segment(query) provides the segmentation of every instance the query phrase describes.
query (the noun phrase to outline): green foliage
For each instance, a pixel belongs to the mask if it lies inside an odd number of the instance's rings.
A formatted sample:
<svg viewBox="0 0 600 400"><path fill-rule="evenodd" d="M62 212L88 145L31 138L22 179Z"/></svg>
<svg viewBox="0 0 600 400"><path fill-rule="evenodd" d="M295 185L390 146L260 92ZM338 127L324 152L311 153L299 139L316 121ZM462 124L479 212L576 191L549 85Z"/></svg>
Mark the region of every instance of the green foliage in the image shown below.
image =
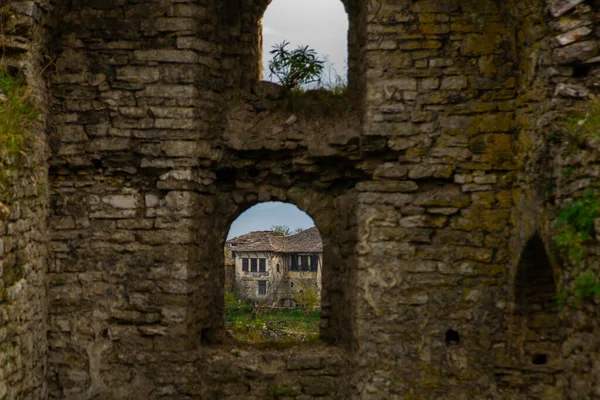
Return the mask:
<svg viewBox="0 0 600 400"><path fill-rule="evenodd" d="M315 51L307 46L300 46L296 49L291 51L286 48L290 43L285 41L280 44L272 46L272 50L268 53L273 56L268 65L271 77L276 77L282 86L288 89L291 89L315 82L319 82L321 74L325 65L325 61L319 58Z"/></svg>
<svg viewBox="0 0 600 400"><path fill-rule="evenodd" d="M589 270L575 278L574 298L577 305L578 304L584 301L593 299L595 297L600 295L600 281L596 277L593 270Z"/></svg>
<svg viewBox="0 0 600 400"><path fill-rule="evenodd" d="M259 313L250 302L241 302L239 306L225 309L225 324L227 329L234 338L243 342L258 344L281 345L310 342L318 339L320 311L304 312L299 309L261 309Z"/></svg>
<svg viewBox="0 0 600 400"><path fill-rule="evenodd" d="M294 294L294 300L297 305L299 305L309 312L316 310L320 303L319 295L317 290L317 286L314 284L314 280L307 279L305 280L300 280L298 283L298 292Z"/></svg>
<svg viewBox="0 0 600 400"><path fill-rule="evenodd" d="M26 147L29 141L28 129L33 121L37 118L37 113L29 101L29 97L24 84L22 80L12 77L6 69L0 69L0 159L4 162L26 154Z"/></svg>
<svg viewBox="0 0 600 400"><path fill-rule="evenodd" d="M575 168L573 167L564 167L561 172L561 176L566 179L570 178L575 170Z"/></svg>
<svg viewBox="0 0 600 400"><path fill-rule="evenodd" d="M4 68L0 68L0 192L5 192L5 189L10 185L11 175L15 170L15 166L20 158L25 155L32 141L32 135L29 134L29 129L34 120L36 120L38 116L34 108L30 103L27 89L23 81L14 77Z"/></svg>
<svg viewBox="0 0 600 400"><path fill-rule="evenodd" d="M571 147L580 148L585 147L587 138L598 137L600 130L600 101L594 98L589 101L577 111L565 119L562 123L558 124L556 130L552 132L550 138L553 143L567 142Z"/></svg>
<svg viewBox="0 0 600 400"><path fill-rule="evenodd" d="M560 249L567 254L570 260L576 265L580 264L584 258L586 253L585 244L594 238L594 223L595 219L600 218L600 199L595 190L591 189L586 191L583 197L579 199L565 203L559 215L555 225L556 233L556 242Z"/></svg>
<svg viewBox="0 0 600 400"><path fill-rule="evenodd" d="M305 230L301 228L297 228L293 230L288 226L286 225L272 225L270 229L270 231L279 233L283 236L289 236L297 234Z"/></svg>
<svg viewBox="0 0 600 400"><path fill-rule="evenodd" d="M270 231L274 232L279 233L283 236L289 236L292 234L292 230L286 225L272 225L270 229Z"/></svg>
<svg viewBox="0 0 600 400"><path fill-rule="evenodd" d="M298 88L285 92L284 96L278 104L285 110L289 112L310 116L310 117L346 115L351 106L348 100L346 85L341 87L326 87L318 89L306 90Z"/></svg>
<svg viewBox="0 0 600 400"><path fill-rule="evenodd" d="M570 299L573 299L573 305L578 306L582 304L583 302L588 301L600 296L600 281L596 276L594 270L587 270L587 271L577 276L574 281L574 286L573 290L568 290L564 288L559 288L557 296L555 298L557 304L557 308L561 310L567 305Z"/></svg>

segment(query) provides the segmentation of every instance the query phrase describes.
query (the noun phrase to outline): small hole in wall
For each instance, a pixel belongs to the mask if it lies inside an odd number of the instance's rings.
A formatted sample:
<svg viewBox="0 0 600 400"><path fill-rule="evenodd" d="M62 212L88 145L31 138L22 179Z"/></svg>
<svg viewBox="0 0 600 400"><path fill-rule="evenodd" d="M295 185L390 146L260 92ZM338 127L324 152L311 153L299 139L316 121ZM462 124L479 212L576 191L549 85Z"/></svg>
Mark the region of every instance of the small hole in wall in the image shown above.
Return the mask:
<svg viewBox="0 0 600 400"><path fill-rule="evenodd" d="M572 76L576 78L583 78L588 77L591 71L591 66L589 65L576 65L573 67L573 71Z"/></svg>
<svg viewBox="0 0 600 400"><path fill-rule="evenodd" d="M224 168L216 171L216 177L219 182L223 184L235 184L237 177L237 173L235 169L231 168Z"/></svg>
<svg viewBox="0 0 600 400"><path fill-rule="evenodd" d="M446 332L445 337L445 341L447 345L458 345L460 342L460 336L458 332L454 330L450 329Z"/></svg>
<svg viewBox="0 0 600 400"><path fill-rule="evenodd" d="M548 358L546 354L536 354L533 356L532 363L535 365L545 365L547 362L547 358Z"/></svg>
<svg viewBox="0 0 600 400"><path fill-rule="evenodd" d="M280 264L276 264L276 268L277 272L280 272Z"/></svg>
<svg viewBox="0 0 600 400"><path fill-rule="evenodd" d="M290 282L290 287L294 287L294 282Z"/></svg>
<svg viewBox="0 0 600 400"><path fill-rule="evenodd" d="M254 167L251 167L248 171L248 175L253 178L256 178L260 173L258 169Z"/></svg>
<svg viewBox="0 0 600 400"><path fill-rule="evenodd" d="M202 345L216 344L220 341L218 341L216 336L215 335L215 330L211 328L205 328L201 330L201 340L200 340Z"/></svg>

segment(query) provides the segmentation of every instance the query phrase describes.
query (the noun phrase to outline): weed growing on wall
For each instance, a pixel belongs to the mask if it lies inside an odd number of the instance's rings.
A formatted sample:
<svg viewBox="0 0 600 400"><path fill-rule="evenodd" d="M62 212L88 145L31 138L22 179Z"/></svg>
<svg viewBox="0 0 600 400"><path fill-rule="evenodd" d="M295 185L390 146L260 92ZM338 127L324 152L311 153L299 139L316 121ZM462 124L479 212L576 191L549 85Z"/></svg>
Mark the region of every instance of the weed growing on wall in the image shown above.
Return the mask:
<svg viewBox="0 0 600 400"><path fill-rule="evenodd" d="M4 68L0 68L0 165L2 173L0 173L0 189L5 189L9 182L9 174L11 169L14 169L20 157L25 156L31 143L31 136L29 133L29 129L33 121L37 119L37 112L29 100L27 88L23 81L13 76Z"/></svg>
<svg viewBox="0 0 600 400"><path fill-rule="evenodd" d="M600 197L595 190L590 189L579 199L571 201L565 203L562 210L559 214L555 224L556 232L556 240L557 244L562 251L567 254L569 259L573 264L578 265L583 261L586 253L585 244L592 240L594 236L594 224L596 219L600 218Z"/></svg>
<svg viewBox="0 0 600 400"><path fill-rule="evenodd" d="M571 115L564 121L557 125L557 129L551 134L550 140L556 143L561 142L566 142L569 146L577 148L583 148L586 144L586 140L590 138L599 137L600 133L600 99L593 98L589 101L577 111Z"/></svg>
<svg viewBox="0 0 600 400"><path fill-rule="evenodd" d="M595 231L595 220L600 218L600 197L595 189L589 189L581 198L565 203L555 223L556 235L556 242L561 252L566 255L571 263L579 270L586 256L586 246L594 239ZM557 305L561 310L567 303L572 296L576 305L600 295L600 282L595 276L594 271L589 270L575 277L573 291L568 291L563 288L559 290L557 297Z"/></svg>
<svg viewBox="0 0 600 400"><path fill-rule="evenodd" d="M319 81L325 64L325 60L320 59L314 49L304 46L300 46L294 50L289 50L286 48L290 43L285 41L278 45L274 45L269 53L273 56L268 65L271 77L276 77L283 87L290 89L296 88L304 85Z"/></svg>

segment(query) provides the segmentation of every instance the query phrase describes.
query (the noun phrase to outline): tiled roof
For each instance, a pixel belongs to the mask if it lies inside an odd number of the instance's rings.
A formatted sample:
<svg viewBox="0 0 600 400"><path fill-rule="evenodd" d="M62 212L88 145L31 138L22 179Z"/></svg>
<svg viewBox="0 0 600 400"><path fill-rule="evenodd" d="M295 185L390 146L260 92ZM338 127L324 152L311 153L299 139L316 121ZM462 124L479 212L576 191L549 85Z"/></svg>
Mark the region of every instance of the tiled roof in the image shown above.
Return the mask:
<svg viewBox="0 0 600 400"><path fill-rule="evenodd" d="M297 234L285 237L281 233L270 231L258 231L252 232L230 239L225 243L231 247L232 251L269 251L283 253L315 253L322 252L323 247L319 231L315 226Z"/></svg>

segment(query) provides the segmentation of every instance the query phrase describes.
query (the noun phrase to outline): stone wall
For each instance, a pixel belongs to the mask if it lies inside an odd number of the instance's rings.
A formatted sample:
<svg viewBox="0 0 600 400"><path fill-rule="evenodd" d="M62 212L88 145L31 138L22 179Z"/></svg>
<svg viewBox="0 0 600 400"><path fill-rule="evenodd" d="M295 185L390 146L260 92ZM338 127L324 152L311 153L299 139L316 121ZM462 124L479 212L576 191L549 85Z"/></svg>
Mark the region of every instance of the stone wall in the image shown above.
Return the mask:
<svg viewBox="0 0 600 400"><path fill-rule="evenodd" d="M583 271L576 268L557 250L555 222L557 215L565 201L581 195L588 187L597 187L598 181L594 176L597 147L591 142L585 151L568 152L574 147L565 137L559 138L560 123L572 115L598 86L598 65L597 6L594 2L580 1L555 1L551 2L518 2L517 6L527 23L522 23L519 34L520 58L523 62L520 74L520 105L517 117L521 127L518 144L520 173L516 182L514 219L516 228L512 236L511 274L517 282L524 269L523 260L527 258L526 243L539 237L543 243L535 252L538 268L545 264L540 260L547 259L553 270L554 290L561 288L572 288L574 278ZM514 373L503 374L512 377L512 385L521 385L530 398L566 398L573 399L597 395L598 380L594 365L598 362L597 341L592 339L597 329L592 322L595 318L595 307L589 306L579 309L571 305L560 311L560 327L547 334L534 336L538 346L546 340L561 340L563 349L548 354L548 363L544 365L523 364L519 367L515 363L517 355L513 357L512 366L521 369L522 374L518 379ZM508 319L509 343L518 344L514 334L518 331L518 316ZM538 319L538 324L552 324L555 317ZM564 173L564 168L578 170L572 177ZM591 266L599 262L592 257L584 265ZM538 292L544 292L543 286L535 286ZM518 314L516 300L514 316ZM596 253L592 247L588 254ZM556 375L553 380L548 373ZM515 292L512 298L519 299Z"/></svg>
<svg viewBox="0 0 600 400"><path fill-rule="evenodd" d="M31 138L23 156L9 160L4 157L0 164L2 180L0 191L0 399L45 399L47 395L46 373L47 363L47 302L46 293L47 243L46 220L48 214L47 199L47 150L45 141L47 93L42 73L45 61L42 57L44 45L44 23L49 4L44 1L25 1L21 2L0 2L0 20L2 24L2 49L1 66L25 82L29 100L40 115L28 131Z"/></svg>
<svg viewBox="0 0 600 400"><path fill-rule="evenodd" d="M596 4L582 0L541 1L445 0L345 1L349 17L349 93L346 99L318 91L291 97L272 84L259 83L260 19L268 0L189 1L77 0L57 4L56 27L49 41L53 65L47 72L50 85L50 201L48 274L44 278L44 196L25 178L15 196L9 221L1 223L4 266L24 257L24 278L7 290L14 302L0 307L9 317L0 345L11 344L10 366L0 382L12 397L46 398L43 377L45 371L51 398L269 398L559 399L598 394L597 312L592 305L563 309L557 339L552 325L535 325L535 311L542 310L540 323L556 317L549 300L556 286L570 287L576 274L551 249L557 207L597 183L597 144L568 155L550 145L547 135L557 118L597 89ZM223 321L223 245L230 223L251 205L272 200L291 202L310 214L324 239L321 344L309 348L257 349L232 343L225 333ZM25 1L17 15L30 23L43 15L44 8ZM15 65L36 54L14 40ZM46 363L44 280L48 285L48 369ZM39 172L44 148L30 158L31 168ZM535 297L530 286L541 283L545 296ZM598 250L590 249L588 265L597 264ZM576 173L566 180L560 171L566 166ZM532 335L526 340L514 333L521 327ZM29 74L31 84L39 85L41 75ZM550 347L563 339L562 354ZM542 349L551 362L540 364ZM22 318L14 335L9 327ZM556 188L542 184L556 179Z"/></svg>

